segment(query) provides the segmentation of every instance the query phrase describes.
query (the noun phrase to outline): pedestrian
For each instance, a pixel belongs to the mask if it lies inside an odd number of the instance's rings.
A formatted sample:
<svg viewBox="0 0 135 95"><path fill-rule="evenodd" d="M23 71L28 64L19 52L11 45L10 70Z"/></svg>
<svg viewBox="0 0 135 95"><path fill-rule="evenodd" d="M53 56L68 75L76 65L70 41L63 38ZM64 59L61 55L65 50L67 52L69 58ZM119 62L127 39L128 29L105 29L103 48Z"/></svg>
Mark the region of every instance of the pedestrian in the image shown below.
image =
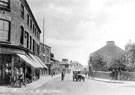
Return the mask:
<svg viewBox="0 0 135 95"><path fill-rule="evenodd" d="M19 75L19 86L20 88L22 83L26 88L26 85L24 81L24 75L23 70L24 69L20 68Z"/></svg>
<svg viewBox="0 0 135 95"><path fill-rule="evenodd" d="M13 71L13 81L12 79L13 83L13 86L16 87L18 86L18 82L19 74L19 70L15 67Z"/></svg>
<svg viewBox="0 0 135 95"><path fill-rule="evenodd" d="M61 74L61 81L63 81L65 76L65 73L63 71Z"/></svg>

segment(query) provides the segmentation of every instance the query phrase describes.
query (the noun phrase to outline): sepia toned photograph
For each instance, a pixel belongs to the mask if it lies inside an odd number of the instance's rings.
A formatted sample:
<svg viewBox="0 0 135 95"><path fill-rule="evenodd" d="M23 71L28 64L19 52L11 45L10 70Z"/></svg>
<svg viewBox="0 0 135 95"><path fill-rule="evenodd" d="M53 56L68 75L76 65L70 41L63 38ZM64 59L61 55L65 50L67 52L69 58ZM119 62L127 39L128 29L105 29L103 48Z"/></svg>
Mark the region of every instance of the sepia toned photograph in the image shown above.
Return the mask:
<svg viewBox="0 0 135 95"><path fill-rule="evenodd" d="M0 95L135 95L135 0L0 0Z"/></svg>

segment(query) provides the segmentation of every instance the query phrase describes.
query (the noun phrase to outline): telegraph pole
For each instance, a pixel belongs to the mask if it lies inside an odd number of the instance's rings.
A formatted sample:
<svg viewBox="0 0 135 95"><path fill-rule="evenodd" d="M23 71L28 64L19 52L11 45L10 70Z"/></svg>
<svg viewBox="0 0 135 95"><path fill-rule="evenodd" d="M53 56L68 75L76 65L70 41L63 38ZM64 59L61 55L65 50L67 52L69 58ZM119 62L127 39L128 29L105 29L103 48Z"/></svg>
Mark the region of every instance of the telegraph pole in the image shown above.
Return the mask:
<svg viewBox="0 0 135 95"><path fill-rule="evenodd" d="M44 36L44 17L43 20L43 44L45 44L44 39L45 39Z"/></svg>

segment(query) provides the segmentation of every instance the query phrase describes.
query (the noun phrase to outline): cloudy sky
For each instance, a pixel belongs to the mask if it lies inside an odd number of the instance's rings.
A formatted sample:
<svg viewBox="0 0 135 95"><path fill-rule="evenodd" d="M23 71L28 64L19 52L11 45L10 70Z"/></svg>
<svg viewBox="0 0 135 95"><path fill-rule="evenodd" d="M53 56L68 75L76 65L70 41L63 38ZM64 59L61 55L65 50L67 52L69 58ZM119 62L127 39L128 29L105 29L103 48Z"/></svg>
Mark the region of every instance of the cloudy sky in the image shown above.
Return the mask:
<svg viewBox="0 0 135 95"><path fill-rule="evenodd" d="M135 0L27 0L39 25L42 31L43 29L43 17L45 20L45 43L50 46L52 47L52 51L55 55L55 59L61 61L62 58L68 58L69 60L78 61L82 64L86 65L87 63L89 54L106 45L106 41L115 41L115 44L123 49L127 42L128 42L130 38L132 42L135 42ZM41 42L43 42L43 37L41 33Z"/></svg>

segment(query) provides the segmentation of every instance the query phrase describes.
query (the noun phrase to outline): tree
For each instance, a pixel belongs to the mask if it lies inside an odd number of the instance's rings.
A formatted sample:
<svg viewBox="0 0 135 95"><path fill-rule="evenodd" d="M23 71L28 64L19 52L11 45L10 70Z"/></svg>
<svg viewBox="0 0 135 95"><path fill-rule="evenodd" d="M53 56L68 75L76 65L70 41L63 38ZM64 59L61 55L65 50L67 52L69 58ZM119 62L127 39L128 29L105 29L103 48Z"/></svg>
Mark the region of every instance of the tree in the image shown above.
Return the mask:
<svg viewBox="0 0 135 95"><path fill-rule="evenodd" d="M112 69L124 71L127 70L127 65L126 58L124 54L123 54L118 57L120 58L113 58L109 67L109 70L113 70Z"/></svg>
<svg viewBox="0 0 135 95"><path fill-rule="evenodd" d="M94 70L99 71L106 71L107 70L107 66L106 62L103 61L103 57L100 55L95 56L92 60L92 65Z"/></svg>

